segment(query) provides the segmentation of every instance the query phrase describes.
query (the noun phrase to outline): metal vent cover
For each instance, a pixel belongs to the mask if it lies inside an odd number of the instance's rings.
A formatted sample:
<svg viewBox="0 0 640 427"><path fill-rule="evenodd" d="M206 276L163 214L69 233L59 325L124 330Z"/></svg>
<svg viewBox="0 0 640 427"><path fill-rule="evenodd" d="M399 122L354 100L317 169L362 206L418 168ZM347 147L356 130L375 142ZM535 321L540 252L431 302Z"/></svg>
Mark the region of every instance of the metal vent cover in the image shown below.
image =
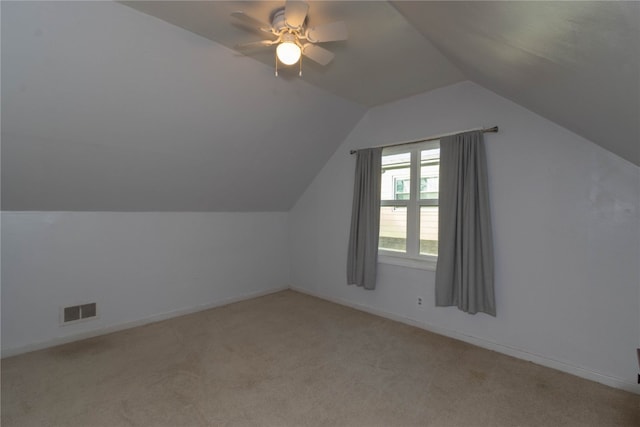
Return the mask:
<svg viewBox="0 0 640 427"><path fill-rule="evenodd" d="M97 318L97 303L94 302L90 303L82 304L71 306L61 308L60 323L63 325L93 318Z"/></svg>
<svg viewBox="0 0 640 427"><path fill-rule="evenodd" d="M69 307L65 307L64 310L64 320L63 320L65 323L73 321L76 321L80 319L80 306L73 306Z"/></svg>

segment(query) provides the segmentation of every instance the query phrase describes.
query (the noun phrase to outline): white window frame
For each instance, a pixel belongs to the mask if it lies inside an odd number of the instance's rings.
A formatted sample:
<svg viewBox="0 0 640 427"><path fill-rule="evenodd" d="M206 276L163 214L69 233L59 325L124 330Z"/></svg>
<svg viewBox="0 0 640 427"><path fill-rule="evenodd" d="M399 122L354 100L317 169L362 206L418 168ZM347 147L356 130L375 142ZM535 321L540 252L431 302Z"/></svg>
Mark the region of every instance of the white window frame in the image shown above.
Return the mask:
<svg viewBox="0 0 640 427"><path fill-rule="evenodd" d="M378 262L420 269L435 271L437 256L420 254L420 206L434 206L432 200L420 200L420 154L422 150L439 148L440 140L436 140L402 146L388 147L383 149L382 155L388 155L404 153L411 153L410 168L410 200L381 200L381 206L403 206L407 208L407 236L406 253L386 250L379 248Z"/></svg>

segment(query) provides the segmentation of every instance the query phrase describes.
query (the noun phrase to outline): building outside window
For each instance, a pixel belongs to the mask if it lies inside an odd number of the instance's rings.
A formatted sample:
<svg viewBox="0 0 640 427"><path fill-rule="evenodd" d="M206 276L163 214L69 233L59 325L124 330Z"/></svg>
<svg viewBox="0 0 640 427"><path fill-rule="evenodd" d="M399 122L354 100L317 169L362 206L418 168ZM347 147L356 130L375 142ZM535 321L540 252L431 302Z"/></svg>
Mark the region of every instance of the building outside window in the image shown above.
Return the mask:
<svg viewBox="0 0 640 427"><path fill-rule="evenodd" d="M437 255L438 229L439 141L430 141L423 143L385 148L382 154L382 168L381 215L379 241L379 250L382 255L430 260L435 260Z"/></svg>

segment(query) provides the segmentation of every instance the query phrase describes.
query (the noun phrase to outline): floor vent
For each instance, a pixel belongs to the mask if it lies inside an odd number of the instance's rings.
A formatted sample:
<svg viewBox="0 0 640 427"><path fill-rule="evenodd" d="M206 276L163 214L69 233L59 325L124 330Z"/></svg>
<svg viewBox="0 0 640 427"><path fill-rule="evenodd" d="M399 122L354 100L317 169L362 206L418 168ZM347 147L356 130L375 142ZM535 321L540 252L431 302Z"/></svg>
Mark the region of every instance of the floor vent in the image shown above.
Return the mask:
<svg viewBox="0 0 640 427"><path fill-rule="evenodd" d="M61 323L66 324L72 322L76 322L82 320L88 320L97 317L97 307L96 303L89 303L80 305L65 307L62 310Z"/></svg>

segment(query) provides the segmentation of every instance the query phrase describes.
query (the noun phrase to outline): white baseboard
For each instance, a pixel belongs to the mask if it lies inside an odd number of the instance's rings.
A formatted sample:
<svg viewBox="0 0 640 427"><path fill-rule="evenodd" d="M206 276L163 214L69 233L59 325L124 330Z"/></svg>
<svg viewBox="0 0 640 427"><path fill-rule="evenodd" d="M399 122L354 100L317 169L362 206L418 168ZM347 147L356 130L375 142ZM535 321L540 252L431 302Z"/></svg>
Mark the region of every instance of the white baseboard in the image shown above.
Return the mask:
<svg viewBox="0 0 640 427"><path fill-rule="evenodd" d="M155 315L141 319L109 326L66 336L61 337L57 337L53 339L12 348L3 348L1 352L1 357L4 358L72 342L95 337L160 321L218 307L283 291L290 288L287 286L243 294L239 296L227 298L208 303L186 308L179 309Z"/></svg>
<svg viewBox="0 0 640 427"><path fill-rule="evenodd" d="M559 361L548 357L484 339L460 333L459 332L424 322L420 322L403 316L381 310L365 305L355 303L308 290L303 288L290 287L295 291L372 314L432 332L504 354L541 365L609 386L640 395L640 386L629 382L578 366Z"/></svg>
<svg viewBox="0 0 640 427"><path fill-rule="evenodd" d="M631 392L640 395L640 386L578 366L509 346L472 336L424 322L420 322L409 318L365 305L356 303L300 288L284 286L267 290L249 293L196 306L175 310L141 319L62 337L12 348L3 348L1 352L2 358L9 357L25 353L111 333L197 312L267 295L289 289L305 294L372 314L462 341L484 348L564 372L609 386Z"/></svg>

